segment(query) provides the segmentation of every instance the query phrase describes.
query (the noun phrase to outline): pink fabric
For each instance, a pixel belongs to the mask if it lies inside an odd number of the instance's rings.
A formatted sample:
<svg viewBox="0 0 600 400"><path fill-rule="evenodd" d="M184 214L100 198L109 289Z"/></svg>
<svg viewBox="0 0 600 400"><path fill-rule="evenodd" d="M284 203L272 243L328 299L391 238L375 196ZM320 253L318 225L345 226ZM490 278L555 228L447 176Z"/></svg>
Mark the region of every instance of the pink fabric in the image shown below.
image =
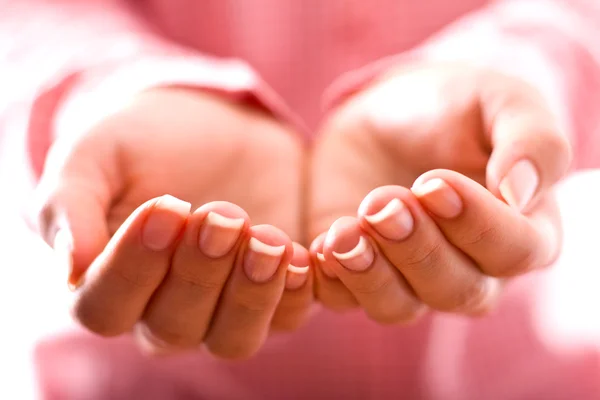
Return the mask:
<svg viewBox="0 0 600 400"><path fill-rule="evenodd" d="M490 2L482 0L370 0L246 0L130 0L0 0L0 132L26 137L34 173L40 173L48 146L56 135L75 135L133 94L153 86L176 83L216 90L234 98L258 101L277 116L311 134L323 116L323 93L331 101L357 89L383 68L408 56L436 60L463 60L493 66L530 80L545 94L577 146L577 167L591 167L600 165L599 113L595 110L600 101L600 7L595 0L509 0ZM447 399L600 398L598 350L569 353L568 357L550 351L530 322L536 293L528 288L535 276L514 286L496 317L478 322L437 317L411 328L381 328L358 315L339 317L323 311L304 329L268 349L249 362L236 365L218 362L203 354L150 362L136 352L127 338L108 342L79 333L41 343L36 354L41 384L47 399L260 398L404 398ZM82 382L91 382L84 395L77 389Z"/></svg>

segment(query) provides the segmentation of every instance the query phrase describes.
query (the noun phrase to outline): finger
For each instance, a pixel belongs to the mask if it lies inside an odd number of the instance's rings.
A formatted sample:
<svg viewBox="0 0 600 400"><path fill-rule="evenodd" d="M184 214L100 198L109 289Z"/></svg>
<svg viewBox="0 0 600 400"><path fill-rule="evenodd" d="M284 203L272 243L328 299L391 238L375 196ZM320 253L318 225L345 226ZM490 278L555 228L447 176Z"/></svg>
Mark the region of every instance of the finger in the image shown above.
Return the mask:
<svg viewBox="0 0 600 400"><path fill-rule="evenodd" d="M358 302L354 296L349 290L337 277L332 264L333 260L327 260L323 253L323 247L327 233L325 232L315 238L310 247L311 264L315 266L315 278L314 291L316 299L320 301L325 307L334 311L339 312L357 308L359 306Z"/></svg>
<svg viewBox="0 0 600 400"><path fill-rule="evenodd" d="M195 211L189 219L186 229L171 261L171 268L163 281L152 297L145 311L142 321L136 328L137 337L142 347L150 353L157 354L198 347L201 343L208 329L215 308L235 262L240 243L247 238L249 227L249 218L246 212L236 205L225 202L213 202L204 205Z"/></svg>
<svg viewBox="0 0 600 400"><path fill-rule="evenodd" d="M557 256L560 245L559 232L560 221L558 212L537 212L534 218L522 215L495 197L481 185L458 173L447 170L435 170L425 174L417 180L412 190L419 199L422 205L428 210L447 240L465 253L488 275L506 277L517 275L548 265ZM544 206L544 210L552 211Z"/></svg>
<svg viewBox="0 0 600 400"><path fill-rule="evenodd" d="M293 242L293 257L289 266L288 266L284 292L275 312L271 325L272 329L278 331L289 331L297 329L304 324L310 315L311 310L314 304L313 285L313 274L308 251L300 244Z"/></svg>
<svg viewBox="0 0 600 400"><path fill-rule="evenodd" d="M361 226L375 241L383 254L403 275L419 298L428 305L438 310L477 314L489 308L495 298L497 290L497 280L483 274L471 260L445 239L443 234L409 189L397 186L385 186L376 189L366 196L359 209L359 219Z"/></svg>
<svg viewBox="0 0 600 400"><path fill-rule="evenodd" d="M485 130L489 135L492 152L487 169L487 186L494 194L500 196L510 205L521 211L527 209L534 199L561 179L567 173L572 157L572 150L567 136L559 127L556 119L542 97L540 93L526 83L494 74L487 80L488 84L482 86L481 107Z"/></svg>
<svg viewBox="0 0 600 400"><path fill-rule="evenodd" d="M332 265L337 275L355 297L370 318L380 323L388 324L402 322L410 322L423 314L424 308L422 304L415 296L397 268L389 264L387 258L380 253L377 247L372 244L368 236L362 231L356 218L352 217L342 217L333 223L326 237L324 248L325 258L333 260Z"/></svg>
<svg viewBox="0 0 600 400"><path fill-rule="evenodd" d="M250 239L242 245L236 261L236 265L224 289L210 328L205 338L205 344L212 353L223 358L246 358L257 352L267 337L271 320L284 290L287 269L293 254L292 242L285 233L270 225L258 225L250 229Z"/></svg>
<svg viewBox="0 0 600 400"><path fill-rule="evenodd" d="M113 194L118 190L119 180L115 172L114 149L106 145L106 141L99 141L92 135L88 135L85 140L75 144L65 140L56 142L49 152L45 168L35 193L35 201L34 212L36 216L38 230L44 240L57 251L67 255L68 283L72 286L76 286L85 271L92 262L102 251L110 239L110 235L106 222L106 216L112 201Z"/></svg>
<svg viewBox="0 0 600 400"><path fill-rule="evenodd" d="M86 274L84 284L76 291L73 313L78 321L92 331L105 336L114 336L131 330L134 325L142 315L150 298L167 273L178 238L186 222L191 205L168 195L147 202L135 210L115 234L104 251L95 260Z"/></svg>

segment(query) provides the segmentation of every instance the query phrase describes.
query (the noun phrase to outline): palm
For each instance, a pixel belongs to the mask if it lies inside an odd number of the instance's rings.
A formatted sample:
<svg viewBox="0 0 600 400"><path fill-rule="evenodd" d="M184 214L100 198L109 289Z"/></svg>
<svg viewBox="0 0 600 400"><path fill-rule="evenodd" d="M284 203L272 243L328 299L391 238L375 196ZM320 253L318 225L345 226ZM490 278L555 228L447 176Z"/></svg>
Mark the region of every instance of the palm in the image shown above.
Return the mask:
<svg viewBox="0 0 600 400"><path fill-rule="evenodd" d="M274 122L252 111L229 105L215 98L188 92L162 91L146 95L130 110L117 117L121 119L117 125L127 127L127 134L115 132L119 150L122 179L122 189L110 211L108 221L110 230L113 234L131 212L146 200L168 193L191 203L194 208L212 200L225 200L238 204L248 212L254 223L268 223L279 227L297 241L299 237L299 206L301 157L303 153L300 143L293 134L285 131ZM207 118L198 118L199 112Z"/></svg>
<svg viewBox="0 0 600 400"><path fill-rule="evenodd" d="M444 168L463 173L481 183L485 183L485 168L491 151L485 144L481 124L476 81L460 70L450 68L441 70L420 69L404 72L399 80L367 91L344 104L328 122L316 147L312 169L313 184L311 238L325 231L334 220L343 215L354 215L364 196L377 187L392 184L410 187L419 175L431 169ZM366 111L375 102L393 104L398 117L386 124L374 126ZM419 93L419 99L415 101L415 93Z"/></svg>

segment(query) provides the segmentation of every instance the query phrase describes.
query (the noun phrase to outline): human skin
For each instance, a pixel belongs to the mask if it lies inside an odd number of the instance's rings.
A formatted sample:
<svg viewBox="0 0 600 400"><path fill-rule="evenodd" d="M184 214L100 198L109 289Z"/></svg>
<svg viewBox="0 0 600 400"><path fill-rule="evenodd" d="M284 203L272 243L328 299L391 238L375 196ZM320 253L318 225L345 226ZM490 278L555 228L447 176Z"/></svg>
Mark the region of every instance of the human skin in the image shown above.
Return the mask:
<svg viewBox="0 0 600 400"><path fill-rule="evenodd" d="M548 266L559 253L561 237L559 214L551 187L567 172L571 158L570 144L538 90L523 81L491 70L456 64L415 63L393 69L337 107L324 125L312 159L310 212L311 256L317 268L316 295L326 305L337 310L361 306L371 318L382 323L409 322L421 316L427 308L470 315L479 315L492 309L498 298L505 279Z"/></svg>
<svg viewBox="0 0 600 400"><path fill-rule="evenodd" d="M84 327L104 336L114 336L134 330L141 346L149 352L163 354L198 348L202 344L215 355L227 358L246 358L259 349L270 331L295 329L305 320L312 304L312 272L308 269L308 251L295 241L300 241L300 199L304 150L300 136L259 109L236 103L202 91L180 88L163 88L142 92L126 107L76 137L59 137L52 147L38 188L40 232L70 266L68 281L74 290L73 315Z"/></svg>

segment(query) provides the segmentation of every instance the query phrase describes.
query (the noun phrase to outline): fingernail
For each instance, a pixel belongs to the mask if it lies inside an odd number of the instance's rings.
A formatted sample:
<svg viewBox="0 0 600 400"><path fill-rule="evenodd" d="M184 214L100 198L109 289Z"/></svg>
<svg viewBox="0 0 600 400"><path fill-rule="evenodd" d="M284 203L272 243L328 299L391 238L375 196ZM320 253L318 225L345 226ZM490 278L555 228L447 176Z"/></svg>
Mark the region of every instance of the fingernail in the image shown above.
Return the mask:
<svg viewBox="0 0 600 400"><path fill-rule="evenodd" d="M401 200L394 198L382 209L374 215L365 215L365 220L382 236L390 240L400 241L409 236L412 231L414 223L413 217L407 207Z"/></svg>
<svg viewBox="0 0 600 400"><path fill-rule="evenodd" d="M317 252L316 255L318 261L320 266L321 271L328 277L333 279L337 277L335 273L328 265L325 258L324 254Z"/></svg>
<svg viewBox="0 0 600 400"><path fill-rule="evenodd" d="M54 238L53 245L53 249L59 263L67 272L67 285L71 291L75 291L81 284L81 280L79 276L74 276L74 271L72 255L73 245L73 239L68 229L62 228L57 231L57 232Z"/></svg>
<svg viewBox="0 0 600 400"><path fill-rule="evenodd" d="M154 251L161 251L171 246L177 237L185 221L184 217L190 212L191 204L178 199L169 195L165 195L158 200L152 208L145 222L142 233L142 241L147 248Z"/></svg>
<svg viewBox="0 0 600 400"><path fill-rule="evenodd" d="M345 253L332 252L335 258L347 269L358 272L368 269L374 261L374 252L372 247L364 237L365 236L360 236L358 243L353 249Z"/></svg>
<svg viewBox="0 0 600 400"><path fill-rule="evenodd" d="M199 237L199 248L205 255L211 258L219 258L224 256L232 250L236 243L240 235L245 222L244 218L228 218L211 211L207 215L204 221Z"/></svg>
<svg viewBox="0 0 600 400"><path fill-rule="evenodd" d="M277 246L271 246L264 243L253 237L250 239L246 255L244 261L244 268L248 278L255 283L262 283L266 282L272 278L280 265L282 256L285 251L285 245Z"/></svg>
<svg viewBox="0 0 600 400"><path fill-rule="evenodd" d="M294 290L298 289L303 286L306 282L308 278L308 274L309 268L308 266L302 267L298 267L290 264L288 267L287 272L285 287L289 290Z"/></svg>
<svg viewBox="0 0 600 400"><path fill-rule="evenodd" d="M320 253L317 252L317 259L321 262L326 262L326 260L324 254Z"/></svg>
<svg viewBox="0 0 600 400"><path fill-rule="evenodd" d="M462 212L463 206L461 198L455 190L442 179L436 178L427 181L412 188L413 193L417 196L425 207L432 213L441 218L449 219L457 217Z"/></svg>
<svg viewBox="0 0 600 400"><path fill-rule="evenodd" d="M501 182L499 186L499 190L505 201L512 207L520 211L526 208L533 197L538 188L539 182L539 176L535 167L531 161L525 159L520 161L515 164Z"/></svg>

